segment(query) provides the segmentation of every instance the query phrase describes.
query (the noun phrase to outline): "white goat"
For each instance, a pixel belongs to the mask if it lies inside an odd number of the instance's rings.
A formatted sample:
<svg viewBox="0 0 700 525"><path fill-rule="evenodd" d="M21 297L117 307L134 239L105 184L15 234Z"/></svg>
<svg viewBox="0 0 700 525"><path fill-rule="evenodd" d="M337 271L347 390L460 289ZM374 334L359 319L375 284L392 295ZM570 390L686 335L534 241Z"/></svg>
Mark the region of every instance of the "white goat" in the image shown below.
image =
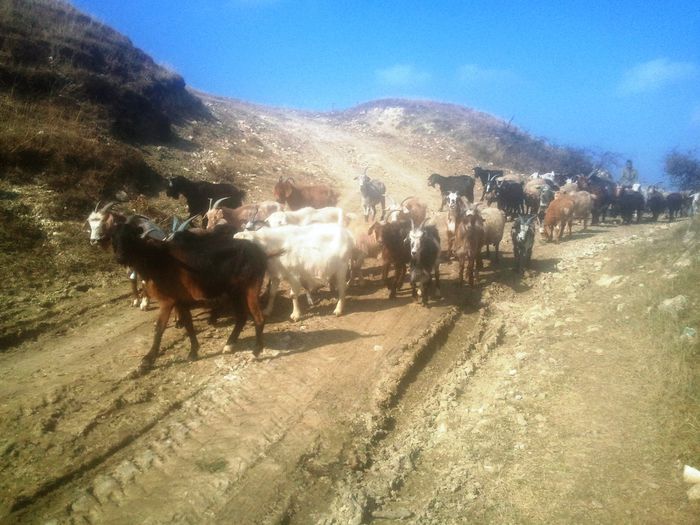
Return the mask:
<svg viewBox="0 0 700 525"><path fill-rule="evenodd" d="M346 277L353 251L353 239L349 232L340 224L311 224L304 226L289 225L235 233L234 238L250 240L258 244L269 254L274 254L268 258L268 271L270 278L270 291L269 300L264 313L269 316L273 308L274 301L280 281L285 280L290 284L293 309L290 319L297 322L301 316L298 300L302 286L313 289L323 286L333 277L339 298L334 312L336 316L342 315L344 309L346 286Z"/></svg>
<svg viewBox="0 0 700 525"><path fill-rule="evenodd" d="M330 223L341 224L343 220L343 212L342 208L334 207L327 207L318 209L311 207L306 207L293 211L280 211L270 214L265 221L270 227L275 228L286 225L293 225L302 226L314 223Z"/></svg>

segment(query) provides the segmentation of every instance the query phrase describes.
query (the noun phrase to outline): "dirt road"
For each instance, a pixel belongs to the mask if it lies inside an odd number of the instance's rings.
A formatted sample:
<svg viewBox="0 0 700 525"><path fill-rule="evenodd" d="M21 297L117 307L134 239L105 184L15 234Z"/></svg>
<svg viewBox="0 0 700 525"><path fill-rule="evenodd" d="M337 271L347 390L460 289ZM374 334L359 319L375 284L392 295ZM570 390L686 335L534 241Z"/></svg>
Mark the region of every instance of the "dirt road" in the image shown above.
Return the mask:
<svg viewBox="0 0 700 525"><path fill-rule="evenodd" d="M203 358L195 363L186 362L187 344L180 329L168 328L164 354L150 374L135 379L130 376L150 343L154 314L128 308L110 286L88 290L68 309L62 326L0 355L1 436L0 490L2 523L29 522L196 523L357 522L374 518L419 523L448 523L467 518L486 521L692 522L699 508L686 502L674 453L657 444L664 438L655 406L659 390L652 373L662 358L653 345L639 344L634 323L626 329L625 317L637 317L643 306L631 295L663 261L616 266L619 249L650 243L675 231L663 224L593 229L559 245L538 245L533 274L519 282L510 271L508 246L501 266L486 269L482 290L457 290L451 279L455 264L444 264L444 297L428 309L413 304L406 288L393 303L376 281L353 291L347 315L335 319L329 294L296 325L285 320L291 305L281 301L266 328L266 349L260 361L251 359L253 333L246 328L235 354L220 353L229 325L209 327L203 314L196 318Z"/></svg>

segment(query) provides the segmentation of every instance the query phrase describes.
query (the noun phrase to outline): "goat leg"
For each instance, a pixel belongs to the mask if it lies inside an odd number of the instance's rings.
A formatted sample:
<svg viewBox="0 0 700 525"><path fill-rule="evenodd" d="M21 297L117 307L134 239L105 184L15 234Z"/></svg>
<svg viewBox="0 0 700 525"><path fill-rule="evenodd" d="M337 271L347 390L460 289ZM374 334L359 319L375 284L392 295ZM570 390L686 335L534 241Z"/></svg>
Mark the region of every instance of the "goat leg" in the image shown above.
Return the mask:
<svg viewBox="0 0 700 525"><path fill-rule="evenodd" d="M178 316L179 323L185 328L190 341L190 345L189 359L193 361L198 359L198 351L199 347L194 328L190 310L187 306L177 305L176 309Z"/></svg>
<svg viewBox="0 0 700 525"><path fill-rule="evenodd" d="M439 274L439 264L436 264L435 269L434 267L435 287L435 297L440 299L441 295L440 283Z"/></svg>
<svg viewBox="0 0 700 525"><path fill-rule="evenodd" d="M247 312L245 303L243 298L236 294L232 296L233 306L234 307L235 323L233 331L229 336L224 347L224 352L231 352L233 349L233 344L238 338L244 326L247 319Z"/></svg>
<svg viewBox="0 0 700 525"><path fill-rule="evenodd" d="M154 339L150 350L142 359L139 369L143 373L147 372L152 366L158 355L163 334L167 325L174 303L161 299L158 319L157 319L155 328Z"/></svg>
<svg viewBox="0 0 700 525"><path fill-rule="evenodd" d="M338 293L338 301L335 309L334 310L334 314L337 316L343 315L345 299L347 284L345 276L346 272L344 268L336 274L336 285Z"/></svg>
<svg viewBox="0 0 700 525"><path fill-rule="evenodd" d="M265 320L259 304L259 296L262 285L262 278L259 282L255 282L246 290L246 302L247 300L248 311L252 317L255 325L256 339L256 346L252 354L256 357L261 353L264 347L263 336L263 331Z"/></svg>

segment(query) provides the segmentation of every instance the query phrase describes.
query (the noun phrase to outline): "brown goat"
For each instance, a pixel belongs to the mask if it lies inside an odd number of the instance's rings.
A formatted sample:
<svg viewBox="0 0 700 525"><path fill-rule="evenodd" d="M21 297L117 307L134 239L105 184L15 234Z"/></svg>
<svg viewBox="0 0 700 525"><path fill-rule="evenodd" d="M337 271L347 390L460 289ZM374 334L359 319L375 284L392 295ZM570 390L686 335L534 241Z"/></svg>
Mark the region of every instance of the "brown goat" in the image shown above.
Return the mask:
<svg viewBox="0 0 700 525"><path fill-rule="evenodd" d="M337 193L329 186L324 184L305 186L297 186L291 177L286 180L281 177L274 187L274 197L277 202L286 206L286 208L293 211L305 207L321 208L337 205L338 197Z"/></svg>
<svg viewBox="0 0 700 525"><path fill-rule="evenodd" d="M574 215L574 208L575 204L573 199L569 194L558 193L553 201L549 205L545 214L543 226L543 234L549 240L560 241L563 234L564 229L568 224L568 235L572 236L572 223ZM557 225L559 230L555 239L554 237L554 230Z"/></svg>
<svg viewBox="0 0 700 525"><path fill-rule="evenodd" d="M422 224L425 220L427 216L427 205L421 201L418 197L406 197L400 204L393 204L388 208L387 221L391 222L404 221L412 221L416 224Z"/></svg>
<svg viewBox="0 0 700 525"><path fill-rule="evenodd" d="M206 222L208 230L214 229L215 226L221 224L228 224L232 226L236 232L242 231L249 222L256 221L264 221L271 214L278 211L281 211L282 207L278 202L272 201L264 201L259 203L243 205L237 208L231 208L220 206L221 201L217 201L206 214Z"/></svg>
<svg viewBox="0 0 700 525"><path fill-rule="evenodd" d="M459 215L456 222L454 247L455 245L455 256L459 262L459 285L462 286L464 282L464 275L465 263L467 267L467 277L470 287L474 287L475 281L478 281L478 272L481 265L481 250L484 243L484 223L483 219L479 213L476 206L470 205Z"/></svg>

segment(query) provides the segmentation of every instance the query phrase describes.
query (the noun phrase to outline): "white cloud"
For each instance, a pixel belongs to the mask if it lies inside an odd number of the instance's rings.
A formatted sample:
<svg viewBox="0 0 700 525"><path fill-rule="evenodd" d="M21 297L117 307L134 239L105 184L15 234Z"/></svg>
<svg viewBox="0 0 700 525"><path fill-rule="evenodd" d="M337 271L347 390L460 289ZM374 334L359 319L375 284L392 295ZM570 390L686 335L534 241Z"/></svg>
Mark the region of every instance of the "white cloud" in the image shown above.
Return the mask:
<svg viewBox="0 0 700 525"><path fill-rule="evenodd" d="M397 87L410 87L427 83L431 78L430 73L418 70L412 65L399 64L383 69L377 70L376 75L380 83L390 86Z"/></svg>
<svg viewBox="0 0 700 525"><path fill-rule="evenodd" d="M696 64L689 62L674 62L664 58L660 58L639 64L625 71L622 79L618 85L618 92L623 95L631 95L655 91L659 90L669 85L696 77L700 70Z"/></svg>
<svg viewBox="0 0 700 525"><path fill-rule="evenodd" d="M518 80L517 75L510 70L491 68L484 68L475 64L466 64L459 67L457 71L458 80L462 83L507 82L513 82Z"/></svg>

